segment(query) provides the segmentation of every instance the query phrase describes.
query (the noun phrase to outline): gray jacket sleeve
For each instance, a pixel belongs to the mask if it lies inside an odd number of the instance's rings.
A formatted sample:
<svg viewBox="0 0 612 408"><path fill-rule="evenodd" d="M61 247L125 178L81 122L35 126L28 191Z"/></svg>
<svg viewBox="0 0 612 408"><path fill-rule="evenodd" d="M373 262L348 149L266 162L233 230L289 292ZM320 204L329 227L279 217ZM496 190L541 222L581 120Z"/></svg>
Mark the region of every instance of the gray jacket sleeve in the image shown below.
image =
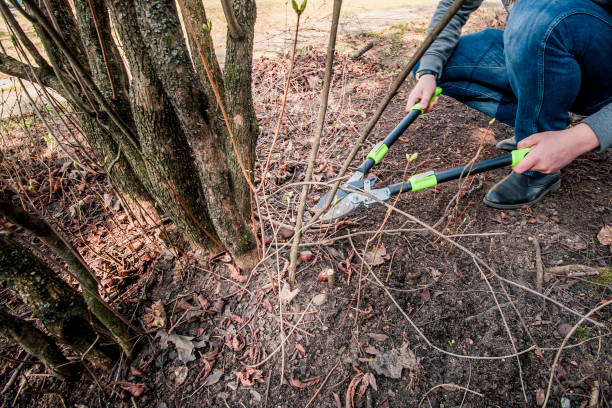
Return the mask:
<svg viewBox="0 0 612 408"><path fill-rule="evenodd" d="M436 72L436 77L439 77L443 70L445 64L452 53L456 45L461 34L461 29L466 22L470 14L480 6L483 0L466 0L462 6L422 57L420 61L418 72L424 70ZM428 35L430 33L441 18L452 5L453 0L441 0L438 5L427 31Z"/></svg>
<svg viewBox="0 0 612 408"><path fill-rule="evenodd" d="M599 140L601 146L595 151L601 152L612 146L612 103L609 103L597 112L588 117L583 120L595 133Z"/></svg>

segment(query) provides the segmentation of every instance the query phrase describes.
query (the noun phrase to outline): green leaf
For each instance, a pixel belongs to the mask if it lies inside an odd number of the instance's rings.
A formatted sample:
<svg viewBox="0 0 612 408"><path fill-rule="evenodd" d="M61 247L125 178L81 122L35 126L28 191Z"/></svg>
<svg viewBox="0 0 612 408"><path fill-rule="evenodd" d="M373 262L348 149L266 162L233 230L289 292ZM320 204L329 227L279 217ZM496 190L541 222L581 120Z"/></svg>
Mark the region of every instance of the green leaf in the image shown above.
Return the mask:
<svg viewBox="0 0 612 408"><path fill-rule="evenodd" d="M203 24L203 28L205 31L209 31L209 33L212 29L212 20L208 21L208 22Z"/></svg>
<svg viewBox="0 0 612 408"><path fill-rule="evenodd" d="M297 3L296 0L292 0L292 6L295 12L299 14L299 8Z"/></svg>
<svg viewBox="0 0 612 408"><path fill-rule="evenodd" d="M307 0L303 0L303 1L300 7L299 11L301 14L304 10L306 6L307 2Z"/></svg>

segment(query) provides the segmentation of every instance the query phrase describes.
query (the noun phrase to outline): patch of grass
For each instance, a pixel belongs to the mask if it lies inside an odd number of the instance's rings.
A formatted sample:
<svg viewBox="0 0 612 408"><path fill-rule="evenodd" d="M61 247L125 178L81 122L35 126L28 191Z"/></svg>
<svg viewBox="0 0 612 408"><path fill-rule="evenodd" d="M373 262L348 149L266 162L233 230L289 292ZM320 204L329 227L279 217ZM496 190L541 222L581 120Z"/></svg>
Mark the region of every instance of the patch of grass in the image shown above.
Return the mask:
<svg viewBox="0 0 612 408"><path fill-rule="evenodd" d="M601 274L600 275L589 278L589 282L590 281L597 284L603 285L607 285L611 283L612 283L612 268L603 268L603 270Z"/></svg>
<svg viewBox="0 0 612 408"><path fill-rule="evenodd" d="M584 341L590 337L590 327L586 327L578 326L575 332L575 337L578 342L580 342Z"/></svg>

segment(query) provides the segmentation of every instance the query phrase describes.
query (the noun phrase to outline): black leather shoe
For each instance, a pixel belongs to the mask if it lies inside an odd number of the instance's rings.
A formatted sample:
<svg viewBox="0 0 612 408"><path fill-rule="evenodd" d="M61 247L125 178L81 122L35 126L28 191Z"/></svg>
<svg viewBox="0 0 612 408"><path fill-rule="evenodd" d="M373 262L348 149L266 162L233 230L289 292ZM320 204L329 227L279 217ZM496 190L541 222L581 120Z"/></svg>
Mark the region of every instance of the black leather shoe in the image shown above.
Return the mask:
<svg viewBox="0 0 612 408"><path fill-rule="evenodd" d="M483 200L486 205L500 209L513 209L522 207L524 205L531 205L540 201L548 192L556 190L560 188L560 177L559 173L547 174L536 172L529 176L512 172L488 191Z"/></svg>
<svg viewBox="0 0 612 408"><path fill-rule="evenodd" d="M517 148L517 143L515 138L511 137L503 140L497 143L496 147L499 149L509 151L516 150Z"/></svg>

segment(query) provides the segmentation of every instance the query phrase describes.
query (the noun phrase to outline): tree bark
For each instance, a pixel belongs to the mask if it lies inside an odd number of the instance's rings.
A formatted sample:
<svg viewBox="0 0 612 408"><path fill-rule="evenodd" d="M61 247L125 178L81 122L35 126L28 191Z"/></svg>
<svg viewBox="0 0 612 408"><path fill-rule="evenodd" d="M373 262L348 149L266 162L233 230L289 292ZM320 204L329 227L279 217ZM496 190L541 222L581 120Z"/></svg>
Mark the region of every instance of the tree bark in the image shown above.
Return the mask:
<svg viewBox="0 0 612 408"><path fill-rule="evenodd" d="M204 93L199 85L189 60L175 6L174 0L163 0L153 3L143 0L135 0L136 10L141 32L157 74L176 113L181 127L188 138L189 144L193 150L210 217L221 242L232 254L239 268L252 268L257 262L255 239L246 219L238 210L232 178L225 158L220 137L213 132L207 112L208 102Z"/></svg>
<svg viewBox="0 0 612 408"><path fill-rule="evenodd" d="M159 79L138 26L136 12L133 2L126 0L111 0L106 2L109 8L129 66L131 76L130 91L130 102L143 156L146 157L145 168L152 183L147 187L190 242L201 248L208 249L212 247L211 237L214 233L214 227L209 217L205 199L197 179L197 173L186 137L181 128L179 120Z"/></svg>
<svg viewBox="0 0 612 408"><path fill-rule="evenodd" d="M53 375L61 379L66 379L75 375L78 371L78 367L73 363L69 362L52 339L39 330L30 323L16 316L9 314L0 307L0 334L5 337L10 341L21 345L27 352L40 360Z"/></svg>
<svg viewBox="0 0 612 408"><path fill-rule="evenodd" d="M112 37L108 11L102 0L74 0L76 19L86 54L93 81L107 101L111 102L118 115L130 128L135 129L129 99L129 79L117 47ZM103 163L113 181L121 190L129 193L151 204L155 203L145 186L150 184L143 159L138 151L116 125L111 122L108 130L104 129L84 114L81 119L89 142L96 154L98 160Z"/></svg>
<svg viewBox="0 0 612 408"><path fill-rule="evenodd" d="M256 17L256 6L254 0L234 0L228 3L233 3L233 12L235 19L240 27L239 33L243 35L234 36L228 29L226 44L226 56L224 68L224 79L228 113L234 136L239 147L239 152L252 182L255 159L255 151L257 139L259 135L259 129L252 99L252 63L254 32L254 28ZM244 177L228 134L225 134L225 140L228 162L237 193L236 201L240 204L246 216L250 216L251 206L251 197L248 184Z"/></svg>
<svg viewBox="0 0 612 408"><path fill-rule="evenodd" d="M128 326L106 305L99 299L97 282L93 274L86 265L86 263L74 248L70 247L66 240L61 238L45 221L37 216L30 214L14 204L0 191L0 215L15 224L30 231L40 239L61 258L80 281L84 299L92 312L110 333L112 337L130 358L134 346Z"/></svg>
<svg viewBox="0 0 612 408"><path fill-rule="evenodd" d="M90 317L83 299L75 290L62 280L44 263L25 248L16 242L5 236L0 236L0 280L4 281L10 288L16 291L53 336L96 366L100 367L109 368L113 365L117 355L116 347L100 345L108 340L102 332L97 337L90 324Z"/></svg>

